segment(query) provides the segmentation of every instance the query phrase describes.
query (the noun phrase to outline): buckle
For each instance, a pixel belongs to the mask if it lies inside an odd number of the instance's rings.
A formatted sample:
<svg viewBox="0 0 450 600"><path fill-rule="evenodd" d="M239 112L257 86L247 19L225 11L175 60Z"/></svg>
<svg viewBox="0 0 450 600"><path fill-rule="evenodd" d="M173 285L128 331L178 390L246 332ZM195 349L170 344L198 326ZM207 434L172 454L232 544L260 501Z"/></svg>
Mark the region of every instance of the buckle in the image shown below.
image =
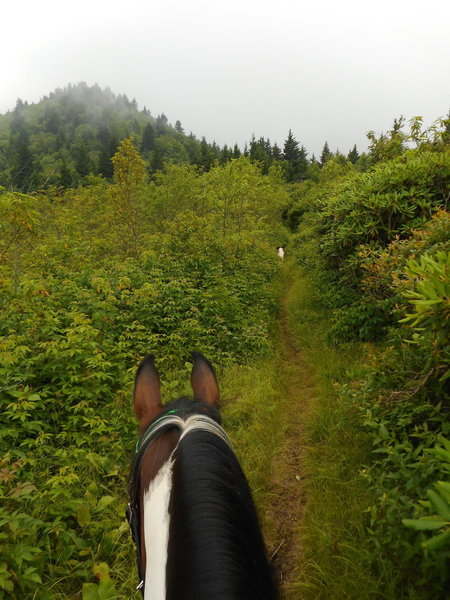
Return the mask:
<svg viewBox="0 0 450 600"><path fill-rule="evenodd" d="M136 544L135 533L135 516L132 507L131 503L128 503L126 507L125 514L129 526L130 534L132 539Z"/></svg>
<svg viewBox="0 0 450 600"><path fill-rule="evenodd" d="M128 503L126 507L125 514L127 521L131 528L131 524L133 519L133 511L131 505L131 503Z"/></svg>

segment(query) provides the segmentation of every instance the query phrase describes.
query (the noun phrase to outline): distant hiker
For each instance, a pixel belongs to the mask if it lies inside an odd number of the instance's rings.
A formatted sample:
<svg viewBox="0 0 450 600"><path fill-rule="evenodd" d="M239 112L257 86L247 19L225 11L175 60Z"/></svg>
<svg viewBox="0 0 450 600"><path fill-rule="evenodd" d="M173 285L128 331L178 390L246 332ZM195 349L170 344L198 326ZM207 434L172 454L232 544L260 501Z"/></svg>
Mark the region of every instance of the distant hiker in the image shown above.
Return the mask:
<svg viewBox="0 0 450 600"><path fill-rule="evenodd" d="M278 247L277 250L278 256L282 262L284 259L284 251L283 247Z"/></svg>

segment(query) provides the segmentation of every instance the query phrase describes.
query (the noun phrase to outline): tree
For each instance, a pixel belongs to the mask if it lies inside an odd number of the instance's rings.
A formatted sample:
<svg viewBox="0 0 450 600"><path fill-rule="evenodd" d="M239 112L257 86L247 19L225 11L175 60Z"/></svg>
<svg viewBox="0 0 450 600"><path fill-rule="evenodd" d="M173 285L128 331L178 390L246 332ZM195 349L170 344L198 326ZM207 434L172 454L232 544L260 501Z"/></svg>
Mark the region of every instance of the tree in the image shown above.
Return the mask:
<svg viewBox="0 0 450 600"><path fill-rule="evenodd" d="M29 142L29 135L24 131L18 135L14 143L14 154L15 156L13 176L13 184L14 188L23 192L28 192L32 186L33 174L33 156L30 149Z"/></svg>
<svg viewBox="0 0 450 600"><path fill-rule="evenodd" d="M404 118L402 115L399 119L395 119L391 131L387 134L382 133L378 139L373 131L369 131L366 135L370 142L369 147L370 157L374 164L383 160L390 160L399 156L402 155L405 150L405 143L407 136L403 133L402 129L404 122Z"/></svg>
<svg viewBox="0 0 450 600"><path fill-rule="evenodd" d="M84 141L81 139L77 144L74 151L75 165L76 170L78 174L82 177L86 176L90 173L92 168L92 164L90 159L88 150Z"/></svg>
<svg viewBox="0 0 450 600"><path fill-rule="evenodd" d="M157 135L163 135L165 132L168 125L168 120L165 114L163 113L159 115L158 116L156 120L156 129Z"/></svg>
<svg viewBox="0 0 450 600"><path fill-rule="evenodd" d="M199 166L205 171L209 171L212 165L214 160L210 145L206 141L205 137L203 137L200 143L200 148L195 160L195 164Z"/></svg>
<svg viewBox="0 0 450 600"><path fill-rule="evenodd" d="M300 156L299 143L294 137L291 130L289 130L289 134L286 140L285 139L283 156L285 160L292 164L296 164Z"/></svg>
<svg viewBox="0 0 450 600"><path fill-rule="evenodd" d="M55 107L47 106L44 115L44 124L46 131L51 132L49 133L57 134L61 126L60 114L58 112Z"/></svg>
<svg viewBox="0 0 450 600"><path fill-rule="evenodd" d="M253 135L250 144L250 158L254 161L260 162L263 174L267 174L272 162L271 153L271 147L269 139L267 143L262 136L257 142Z"/></svg>
<svg viewBox="0 0 450 600"><path fill-rule="evenodd" d="M349 152L347 157L349 161L353 164L356 164L360 156L357 150L357 148L356 144L355 144L352 150Z"/></svg>
<svg viewBox="0 0 450 600"><path fill-rule="evenodd" d="M289 133L284 145L283 159L287 162L285 172L287 181L290 182L298 181L306 178L308 165L307 156L307 152L304 146L299 147L299 142L294 137L290 129Z"/></svg>
<svg viewBox="0 0 450 600"><path fill-rule="evenodd" d="M281 150L277 144L275 143L272 148L272 156L274 160L282 160L283 157L282 154Z"/></svg>
<svg viewBox="0 0 450 600"><path fill-rule="evenodd" d="M150 166L151 170L153 173L162 169L164 165L162 154L159 145L157 145L154 149L151 156Z"/></svg>
<svg viewBox="0 0 450 600"><path fill-rule="evenodd" d="M140 151L144 154L153 150L156 136L155 130L151 123L148 123L145 127L142 134L142 139L140 147Z"/></svg>
<svg viewBox="0 0 450 600"><path fill-rule="evenodd" d="M33 156L30 147L30 142L28 128L23 115L23 110L25 106L21 99L18 99L13 114L10 133L9 150L12 159L11 180L13 189L27 193L32 185L33 175Z"/></svg>
<svg viewBox="0 0 450 600"><path fill-rule="evenodd" d="M220 161L221 164L224 164L233 158L233 153L231 149L229 149L227 145L224 145L221 152Z"/></svg>
<svg viewBox="0 0 450 600"><path fill-rule="evenodd" d="M23 257L25 250L32 247L40 217L38 210L38 199L18 193L5 193L0 195L0 213L2 217L0 224L0 264L5 263L11 270L14 292L17 294L22 273Z"/></svg>
<svg viewBox="0 0 450 600"><path fill-rule="evenodd" d="M106 178L111 179L113 176L113 168L112 159L117 149L117 140L113 133L108 129L104 128L101 133L100 137L101 145L100 155L98 167L98 172Z"/></svg>
<svg viewBox="0 0 450 600"><path fill-rule="evenodd" d="M327 142L326 140L320 157L320 164L323 166L332 155Z"/></svg>
<svg viewBox="0 0 450 600"><path fill-rule="evenodd" d="M182 126L180 121L178 119L175 124L175 130L179 133L180 133L184 134L184 130Z"/></svg>
<svg viewBox="0 0 450 600"><path fill-rule="evenodd" d="M146 173L144 160L134 146L132 138L127 138L121 142L116 153L112 159L114 170L114 185L112 191L112 200L115 208L118 221L125 230L122 239L125 245L125 251L135 256L139 255L141 231L141 226L143 219L141 212L141 201L146 180Z"/></svg>
<svg viewBox="0 0 450 600"><path fill-rule="evenodd" d="M60 170L59 177L59 185L65 188L71 187L73 184L73 177L71 169L68 166L66 159L63 158Z"/></svg>
<svg viewBox="0 0 450 600"><path fill-rule="evenodd" d="M189 158L185 147L179 140L169 135L165 135L157 138L155 142L155 150L157 149L162 162L171 162L177 164L186 164L189 160Z"/></svg>

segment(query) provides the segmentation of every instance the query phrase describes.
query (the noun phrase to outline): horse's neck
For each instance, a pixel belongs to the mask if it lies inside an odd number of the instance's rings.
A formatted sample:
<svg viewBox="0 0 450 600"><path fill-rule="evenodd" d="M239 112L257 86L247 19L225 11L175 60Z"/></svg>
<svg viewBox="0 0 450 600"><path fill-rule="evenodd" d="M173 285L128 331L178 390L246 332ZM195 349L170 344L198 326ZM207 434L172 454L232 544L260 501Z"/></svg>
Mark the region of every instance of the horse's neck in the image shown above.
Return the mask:
<svg viewBox="0 0 450 600"><path fill-rule="evenodd" d="M195 441L186 439L177 449L173 469L173 484L169 510L171 521L169 531L169 546L167 566L167 599L172 600L209 600L274 599L273 585L256 514L246 480L230 448L216 437L206 433L198 435Z"/></svg>
<svg viewBox="0 0 450 600"><path fill-rule="evenodd" d="M244 476L233 454L224 441L208 432L201 432L192 439L190 435L178 445L170 460L163 465L144 496L143 508L146 557L145 600L182 600L193 598L197 600L239 600L243 598L264 600L276 597L253 502Z"/></svg>

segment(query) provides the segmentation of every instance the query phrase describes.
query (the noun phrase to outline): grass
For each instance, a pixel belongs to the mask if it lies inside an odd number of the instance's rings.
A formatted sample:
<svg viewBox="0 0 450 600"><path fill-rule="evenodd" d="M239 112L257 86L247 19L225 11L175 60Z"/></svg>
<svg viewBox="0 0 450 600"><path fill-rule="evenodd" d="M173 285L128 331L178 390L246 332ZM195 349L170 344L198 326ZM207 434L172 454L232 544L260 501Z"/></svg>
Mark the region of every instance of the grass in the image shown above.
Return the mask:
<svg viewBox="0 0 450 600"><path fill-rule="evenodd" d="M302 358L314 375L316 393L309 411L306 430L305 479L307 501L302 522L297 526L302 549L296 568L296 583L297 597L306 600L394 599L396 575L382 557L375 558L366 541L367 511L372 499L361 473L370 453L366 437L360 430L356 410L339 396L337 384L349 380L349 371L356 369L359 362L364 360L365 348L360 343L336 347L329 344L326 337L328 325L326 312L318 305L308 280L291 266L286 269L291 280L285 300L289 326L301 351Z"/></svg>
<svg viewBox="0 0 450 600"><path fill-rule="evenodd" d="M272 463L273 458L279 450L283 436L283 427L281 419L282 407L279 402L279 394L276 384L276 367L271 357L246 366L235 366L228 369L221 383L224 405L223 414L225 427L233 442L238 459L250 483L263 526L266 526L265 517L265 508L269 500Z"/></svg>

